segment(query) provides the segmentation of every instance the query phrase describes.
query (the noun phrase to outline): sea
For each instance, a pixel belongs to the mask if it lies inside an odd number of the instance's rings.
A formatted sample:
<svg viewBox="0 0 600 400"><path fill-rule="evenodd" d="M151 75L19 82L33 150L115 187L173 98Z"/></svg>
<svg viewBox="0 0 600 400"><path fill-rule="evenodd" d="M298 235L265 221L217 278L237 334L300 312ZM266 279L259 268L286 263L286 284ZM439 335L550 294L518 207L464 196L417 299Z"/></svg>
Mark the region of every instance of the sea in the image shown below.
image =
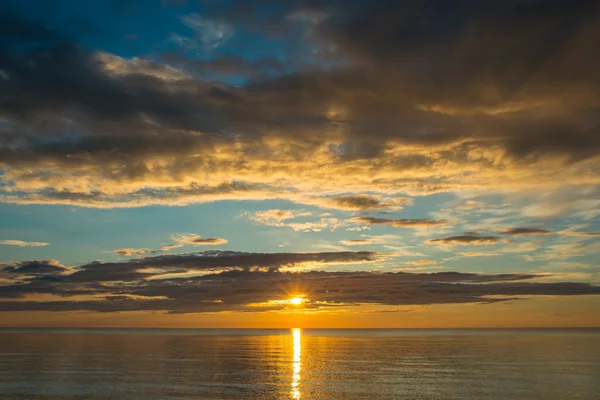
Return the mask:
<svg viewBox="0 0 600 400"><path fill-rule="evenodd" d="M291 329L269 330L225 329L0 329L0 399L23 400L74 400L263 399L324 399L499 400L600 400L600 329L334 329Z"/></svg>

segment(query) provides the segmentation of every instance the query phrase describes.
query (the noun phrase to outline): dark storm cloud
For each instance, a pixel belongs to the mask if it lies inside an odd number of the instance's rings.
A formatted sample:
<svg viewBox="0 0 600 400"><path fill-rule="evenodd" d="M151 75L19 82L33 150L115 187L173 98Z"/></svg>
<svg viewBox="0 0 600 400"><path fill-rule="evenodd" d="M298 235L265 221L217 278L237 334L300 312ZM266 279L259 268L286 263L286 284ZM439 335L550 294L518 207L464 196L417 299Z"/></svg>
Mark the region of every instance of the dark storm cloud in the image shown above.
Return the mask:
<svg viewBox="0 0 600 400"><path fill-rule="evenodd" d="M25 311L30 310L63 311L82 310L104 312L131 311L163 311L177 313L228 311L263 311L289 307L273 301L285 300L293 293L304 293L310 301L304 304L305 308L323 308L367 303L385 305L414 305L460 303L488 303L506 299L514 299L518 296L543 295L568 295L600 294L600 287L579 283L544 283L522 282L538 277L530 274L477 275L454 272L430 274L356 272L316 272L284 273L276 271L262 272L246 270L230 270L232 271L195 277L160 279L124 285L114 285L112 293L105 289L112 287L100 285L76 288L73 283L54 283L54 293L63 296L78 294L88 294L103 295L103 299L71 301L22 301L0 302L0 311ZM30 285L16 286L0 290L4 297L15 297L19 294L36 292ZM46 283L36 293L52 293L52 287ZM61 289L59 285L70 285L70 292Z"/></svg>
<svg viewBox="0 0 600 400"><path fill-rule="evenodd" d="M352 222L363 223L371 225L387 225L400 228L414 228L429 227L442 226L447 224L447 221L443 220L434 220L422 218L420 219L388 219L365 217L360 217L358 218L352 218L351 220Z"/></svg>
<svg viewBox="0 0 600 400"><path fill-rule="evenodd" d="M553 232L545 229L533 228L527 228L521 227L519 228L514 228L505 230L500 232L501 234L510 235L543 235L550 234Z"/></svg>

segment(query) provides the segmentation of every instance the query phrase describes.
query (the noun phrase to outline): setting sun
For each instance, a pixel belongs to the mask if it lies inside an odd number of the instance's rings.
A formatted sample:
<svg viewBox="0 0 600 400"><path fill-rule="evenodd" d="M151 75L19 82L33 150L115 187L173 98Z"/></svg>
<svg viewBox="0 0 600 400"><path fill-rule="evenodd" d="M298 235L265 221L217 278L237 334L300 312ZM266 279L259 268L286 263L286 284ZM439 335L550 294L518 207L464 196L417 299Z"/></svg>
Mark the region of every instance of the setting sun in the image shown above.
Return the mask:
<svg viewBox="0 0 600 400"><path fill-rule="evenodd" d="M290 304L295 305L300 305L308 300L302 297L294 297L288 300L289 305Z"/></svg>

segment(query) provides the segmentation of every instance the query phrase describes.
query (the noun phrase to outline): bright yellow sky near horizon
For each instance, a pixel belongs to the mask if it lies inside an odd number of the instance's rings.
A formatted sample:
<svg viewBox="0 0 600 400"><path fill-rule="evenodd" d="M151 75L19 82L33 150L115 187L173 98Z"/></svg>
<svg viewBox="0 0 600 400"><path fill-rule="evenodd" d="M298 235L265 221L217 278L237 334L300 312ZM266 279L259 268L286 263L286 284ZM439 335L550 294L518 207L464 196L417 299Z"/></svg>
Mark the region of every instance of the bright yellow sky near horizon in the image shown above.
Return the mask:
<svg viewBox="0 0 600 400"><path fill-rule="evenodd" d="M344 328L480 328L491 327L495 328L508 327L600 327L600 297L596 296L529 296L523 299L489 304L453 304L400 307L401 311L391 311L390 307L372 306L344 307L344 312L306 312L299 308L286 311L256 312L235 312L176 314L162 314L150 312L95 313L87 312L4 312L0 327L99 327L142 328Z"/></svg>

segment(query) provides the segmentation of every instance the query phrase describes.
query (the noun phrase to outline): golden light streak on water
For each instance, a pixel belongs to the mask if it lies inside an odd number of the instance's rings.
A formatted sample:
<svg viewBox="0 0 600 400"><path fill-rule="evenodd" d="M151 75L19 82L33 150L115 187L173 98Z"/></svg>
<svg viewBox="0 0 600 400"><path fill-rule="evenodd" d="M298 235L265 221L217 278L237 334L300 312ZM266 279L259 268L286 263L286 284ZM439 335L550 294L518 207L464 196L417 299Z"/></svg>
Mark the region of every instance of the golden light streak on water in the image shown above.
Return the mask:
<svg viewBox="0 0 600 400"><path fill-rule="evenodd" d="M300 382L301 376L300 377L301 365L301 329L299 328L292 329L293 345L293 363L292 368L293 368L291 395L292 399L297 400L301 398L300 386Z"/></svg>

